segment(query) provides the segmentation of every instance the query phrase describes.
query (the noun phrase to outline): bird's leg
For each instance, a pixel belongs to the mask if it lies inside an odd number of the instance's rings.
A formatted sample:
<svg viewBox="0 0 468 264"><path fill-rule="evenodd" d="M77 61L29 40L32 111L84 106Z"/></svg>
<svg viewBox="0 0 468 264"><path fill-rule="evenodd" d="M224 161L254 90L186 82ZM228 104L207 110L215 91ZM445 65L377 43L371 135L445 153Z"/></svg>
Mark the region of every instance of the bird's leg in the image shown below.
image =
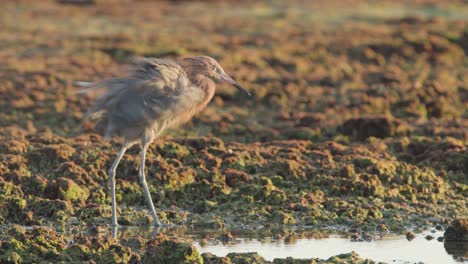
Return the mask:
<svg viewBox="0 0 468 264"><path fill-rule="evenodd" d="M112 225L112 231L111 229L112 233L112 238L117 239L118 231L118 227L119 229L118 225L114 225L113 227Z"/></svg>
<svg viewBox="0 0 468 264"><path fill-rule="evenodd" d="M118 225L117 218L116 206L115 187L115 176L117 167L122 157L125 153L127 149L129 146L125 144L121 147L121 148L110 169L109 170L110 183L111 193L112 216L112 223L113 227Z"/></svg>
<svg viewBox="0 0 468 264"><path fill-rule="evenodd" d="M145 169L145 162L147 149L149 145L150 144L146 142L142 144L141 160L139 168L139 178L143 187L143 190L151 212L153 217L154 225L159 226L161 225L155 210L147 184L144 171Z"/></svg>

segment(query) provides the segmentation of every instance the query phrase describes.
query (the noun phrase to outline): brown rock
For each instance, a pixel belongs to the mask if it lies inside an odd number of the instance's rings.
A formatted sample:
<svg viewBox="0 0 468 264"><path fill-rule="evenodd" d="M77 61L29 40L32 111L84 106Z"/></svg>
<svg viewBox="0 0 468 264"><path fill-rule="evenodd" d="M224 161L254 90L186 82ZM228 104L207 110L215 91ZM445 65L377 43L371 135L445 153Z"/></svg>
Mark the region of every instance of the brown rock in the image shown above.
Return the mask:
<svg viewBox="0 0 468 264"><path fill-rule="evenodd" d="M146 243L146 252L142 255L141 263L203 263L203 260L197 249L189 242L178 238L172 239L163 234L159 233L158 235Z"/></svg>
<svg viewBox="0 0 468 264"><path fill-rule="evenodd" d="M58 199L66 201L76 202L80 202L84 203L87 199L89 197L90 193L88 189L80 186L70 179L61 177L51 182L47 188L48 196L53 199Z"/></svg>
<svg viewBox="0 0 468 264"><path fill-rule="evenodd" d="M365 117L352 118L346 121L337 129L344 134L358 139L359 140L364 140L369 137L386 138L407 131L407 129L401 120L395 118L384 116L369 116Z"/></svg>
<svg viewBox="0 0 468 264"><path fill-rule="evenodd" d="M407 231L406 238L408 241L412 241L415 237L415 236L413 232L409 231L408 233Z"/></svg>
<svg viewBox="0 0 468 264"><path fill-rule="evenodd" d="M320 113L302 113L298 116L299 120L297 126L313 127L318 125L323 121L325 120L325 115Z"/></svg>
<svg viewBox="0 0 468 264"><path fill-rule="evenodd" d="M233 236L232 236L231 232L225 231L227 232L225 232L221 235L219 239L220 239L220 241L224 242L228 242L233 240Z"/></svg>
<svg viewBox="0 0 468 264"><path fill-rule="evenodd" d="M446 230L444 234L445 241L468 241L468 218L460 218L462 219L457 219L453 221L449 227Z"/></svg>
<svg viewBox="0 0 468 264"><path fill-rule="evenodd" d="M225 178L226 176L226 184L231 187L235 187L236 186L242 182L246 182L250 181L250 176L246 173L242 171L237 170L228 168L224 172Z"/></svg>

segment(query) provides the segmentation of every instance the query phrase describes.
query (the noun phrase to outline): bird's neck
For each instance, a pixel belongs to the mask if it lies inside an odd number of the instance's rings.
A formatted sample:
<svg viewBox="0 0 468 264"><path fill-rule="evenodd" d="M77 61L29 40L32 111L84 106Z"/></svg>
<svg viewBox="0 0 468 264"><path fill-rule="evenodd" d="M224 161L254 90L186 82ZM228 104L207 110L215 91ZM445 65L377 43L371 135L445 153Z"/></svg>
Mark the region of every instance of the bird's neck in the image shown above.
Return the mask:
<svg viewBox="0 0 468 264"><path fill-rule="evenodd" d="M194 75L190 76L189 74L189 79L198 87L202 90L204 95L202 100L199 105L201 107L205 107L210 101L213 97L215 92L215 84L212 79L200 74L196 74L198 75Z"/></svg>

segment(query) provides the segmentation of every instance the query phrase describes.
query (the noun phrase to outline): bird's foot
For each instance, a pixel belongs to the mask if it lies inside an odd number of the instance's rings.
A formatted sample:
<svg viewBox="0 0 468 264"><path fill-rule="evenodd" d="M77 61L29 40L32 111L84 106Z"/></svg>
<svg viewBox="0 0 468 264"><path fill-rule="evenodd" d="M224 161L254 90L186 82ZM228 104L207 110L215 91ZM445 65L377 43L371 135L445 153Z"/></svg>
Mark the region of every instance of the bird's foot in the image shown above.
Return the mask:
<svg viewBox="0 0 468 264"><path fill-rule="evenodd" d="M153 226L160 227L164 226L164 224L163 224L157 219L156 218L153 222Z"/></svg>
<svg viewBox="0 0 468 264"><path fill-rule="evenodd" d="M118 225L112 225L111 228L112 238L117 239L118 235L118 231L119 227Z"/></svg>
<svg viewBox="0 0 468 264"><path fill-rule="evenodd" d="M158 220L160 219L154 219L153 222L153 226L160 228L169 227L174 225L170 223L163 223Z"/></svg>
<svg viewBox="0 0 468 264"><path fill-rule="evenodd" d="M158 224L154 223L153 226L158 230L167 228L175 226L173 224L169 224L161 223Z"/></svg>
<svg viewBox="0 0 468 264"><path fill-rule="evenodd" d="M116 227L120 226L117 221L117 219L112 219L112 224L111 225L112 227Z"/></svg>

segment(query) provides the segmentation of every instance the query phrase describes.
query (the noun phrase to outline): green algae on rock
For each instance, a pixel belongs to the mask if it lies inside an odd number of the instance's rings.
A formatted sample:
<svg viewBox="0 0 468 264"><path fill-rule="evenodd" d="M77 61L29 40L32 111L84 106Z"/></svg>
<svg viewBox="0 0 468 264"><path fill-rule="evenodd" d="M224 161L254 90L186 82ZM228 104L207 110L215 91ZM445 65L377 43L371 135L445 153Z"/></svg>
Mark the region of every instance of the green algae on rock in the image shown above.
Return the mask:
<svg viewBox="0 0 468 264"><path fill-rule="evenodd" d="M83 188L78 185L72 180L64 177L60 177L53 181L51 183L47 190L49 198L53 199L57 199L74 202L85 203L90 194L89 190L87 188Z"/></svg>
<svg viewBox="0 0 468 264"><path fill-rule="evenodd" d="M52 262L79 262L93 260L103 263L128 262L133 257L135 258L139 254L133 253L131 249L120 245L117 241L98 238L91 239L84 236L70 236L58 233L53 229L41 227L36 227L31 230L24 230L20 227L16 226L11 229L7 235L3 234L1 238L2 244L0 251L0 262L5 263L29 263Z"/></svg>
<svg viewBox="0 0 468 264"><path fill-rule="evenodd" d="M334 256L326 260L316 258L308 259L300 259L290 258L267 261L257 253L230 253L223 257L219 257L209 253L199 254L198 250L187 240L175 237L170 237L160 233L150 238L138 236L116 239L108 237L106 233L110 229L104 229L100 232L92 234L84 234L80 232L72 232L60 233L51 228L37 227L25 229L17 225L2 227L0 238L0 263L7 263L74 262L72 263L95 261L101 263L179 263L244 264L271 263L375 263L370 260L364 260L354 252ZM299 236L309 236L308 231Z"/></svg>
<svg viewBox="0 0 468 264"><path fill-rule="evenodd" d="M210 170L205 169L212 158L206 155L202 145L197 145L198 151L190 147L198 141L205 142L205 138L192 138L186 149L191 153L190 157L174 162L162 160L156 150L153 154L154 158L148 159L148 168L160 170L155 178L148 179L156 200L163 211L159 212L162 218L165 214L169 223L206 225L201 219L217 218L218 225L224 225L225 219L229 219L228 224L264 224L268 223L294 225L315 224L346 225L363 224L372 229L384 224L391 231L403 230L404 225L414 223L415 215L440 216L438 206L445 205L442 214L458 214L466 210L463 197L468 189L464 183L464 164L437 158L441 154L450 157L463 159L466 146L460 141L450 138L431 139L424 137L406 137L399 139L388 138L384 139L371 138L361 143L343 144L333 142L315 143L308 141L278 141L260 144L248 144L230 143L216 150L220 159L227 160L234 156L227 149L243 152L243 168L223 161L210 163ZM5 177L0 182L3 186L0 196L5 197L0 215L3 222L12 221L21 224L39 224L52 220L51 224L65 224L68 218L75 217L84 224L102 220L109 212L105 170L91 166L74 153L66 162L41 168L40 174L24 175L20 170L27 167L27 159L15 159L14 163L2 163ZM117 177L119 188L117 199L128 206L122 214L122 220L129 224L146 224L146 212L131 207L143 206L142 194L137 181L131 175L137 175L133 161L137 154L132 152L127 155L130 162L123 162L122 169L130 175ZM92 148L102 148L103 155L110 156L110 149L102 143L80 138ZM56 138L52 135L48 140L74 146L73 139ZM44 144L30 141L31 151ZM354 197L349 202L345 197Z"/></svg>
<svg viewBox="0 0 468 264"><path fill-rule="evenodd" d="M202 255L204 263L211 264L258 264L262 263L281 264L316 264L320 263L329 264L372 264L377 262L368 259L364 259L359 256L355 251L350 253L337 255L325 260L317 258L305 259L298 259L290 257L284 259L276 258L272 261L267 261L262 257L256 253L230 253L224 257L218 257L210 253L203 253Z"/></svg>
<svg viewBox="0 0 468 264"><path fill-rule="evenodd" d="M158 235L146 243L146 250L142 257L141 262L144 263L182 263L188 264L199 263L203 263L203 259L196 248L188 242L180 239L170 239L166 236L162 234L158 234Z"/></svg>

